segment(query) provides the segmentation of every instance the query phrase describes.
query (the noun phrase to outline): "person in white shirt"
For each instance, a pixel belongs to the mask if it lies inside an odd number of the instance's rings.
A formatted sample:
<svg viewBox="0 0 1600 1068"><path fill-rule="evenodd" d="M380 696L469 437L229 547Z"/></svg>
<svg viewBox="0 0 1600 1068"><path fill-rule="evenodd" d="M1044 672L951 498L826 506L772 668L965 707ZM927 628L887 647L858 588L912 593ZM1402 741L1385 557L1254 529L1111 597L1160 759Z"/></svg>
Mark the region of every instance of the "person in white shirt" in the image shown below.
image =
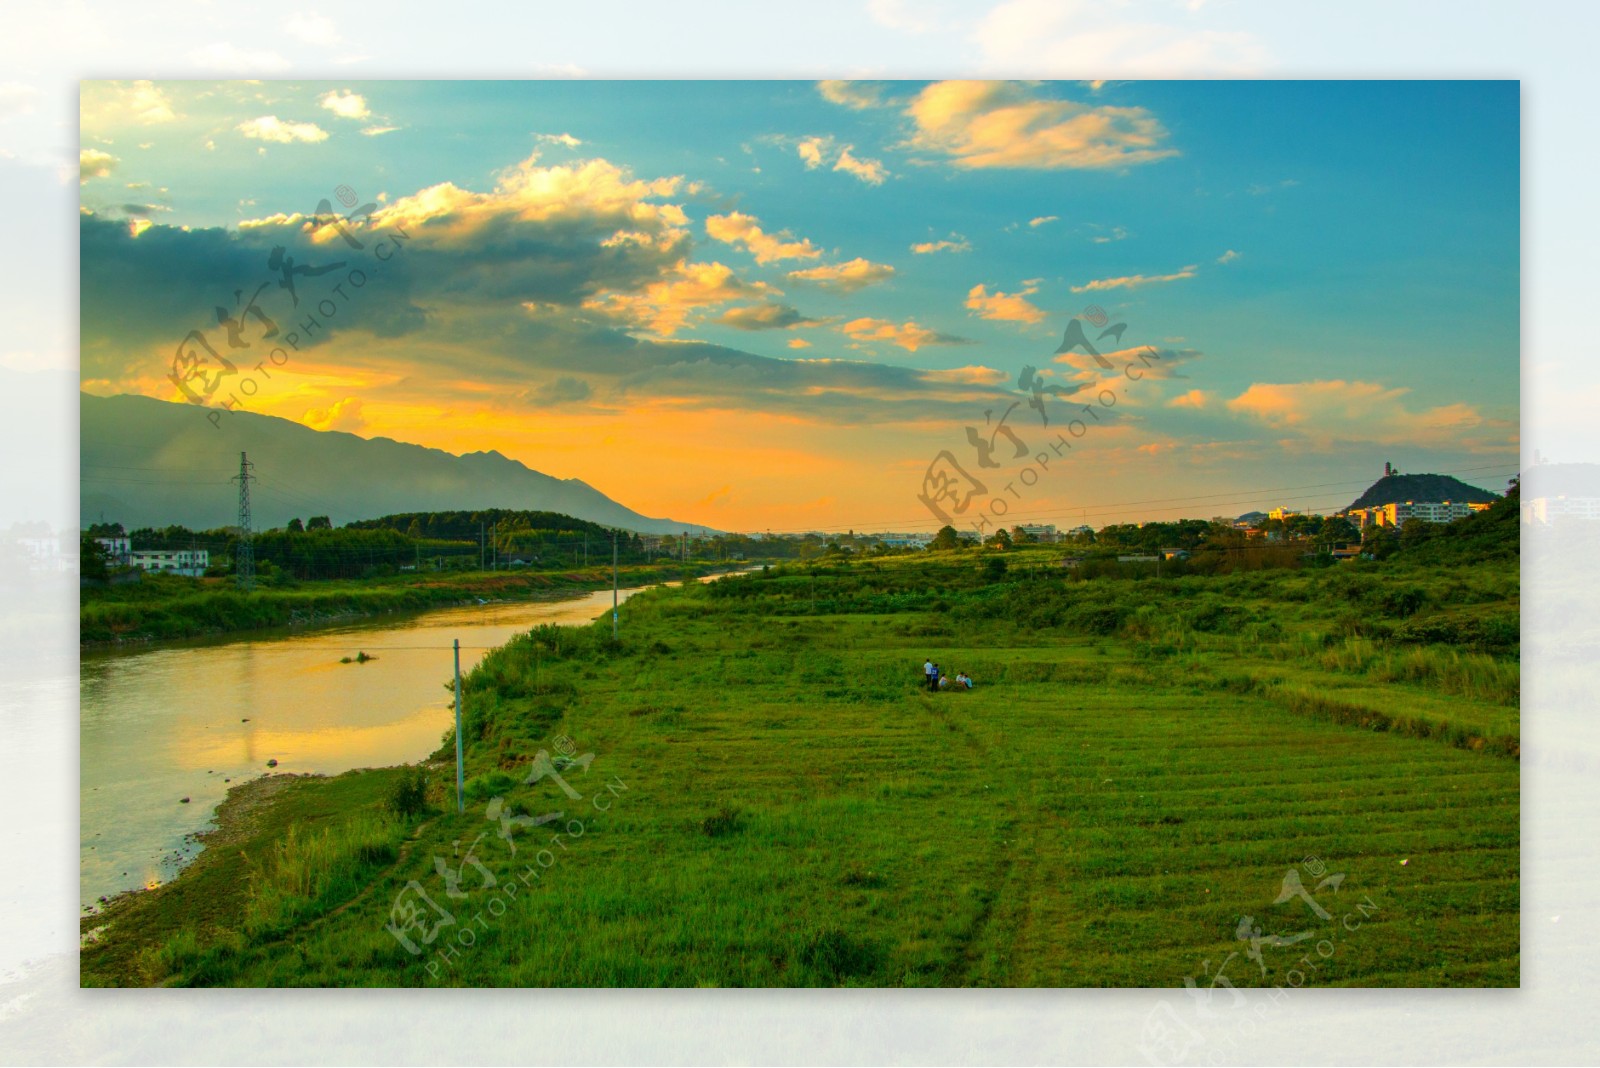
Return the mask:
<svg viewBox="0 0 1600 1068"><path fill-rule="evenodd" d="M937 670L931 659L926 661L924 667L925 681L927 686L931 691L936 689L936 682Z"/></svg>

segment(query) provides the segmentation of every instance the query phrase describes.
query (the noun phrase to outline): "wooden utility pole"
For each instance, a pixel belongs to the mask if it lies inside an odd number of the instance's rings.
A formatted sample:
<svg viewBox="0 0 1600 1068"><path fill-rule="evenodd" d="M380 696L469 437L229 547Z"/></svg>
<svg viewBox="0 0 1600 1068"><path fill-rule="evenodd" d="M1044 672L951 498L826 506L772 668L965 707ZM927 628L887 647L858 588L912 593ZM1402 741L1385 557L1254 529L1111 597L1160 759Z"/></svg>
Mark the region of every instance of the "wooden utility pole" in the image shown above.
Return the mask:
<svg viewBox="0 0 1600 1068"><path fill-rule="evenodd" d="M619 602L618 575L617 533L614 529L613 534L613 637L615 641L618 636L618 606Z"/></svg>

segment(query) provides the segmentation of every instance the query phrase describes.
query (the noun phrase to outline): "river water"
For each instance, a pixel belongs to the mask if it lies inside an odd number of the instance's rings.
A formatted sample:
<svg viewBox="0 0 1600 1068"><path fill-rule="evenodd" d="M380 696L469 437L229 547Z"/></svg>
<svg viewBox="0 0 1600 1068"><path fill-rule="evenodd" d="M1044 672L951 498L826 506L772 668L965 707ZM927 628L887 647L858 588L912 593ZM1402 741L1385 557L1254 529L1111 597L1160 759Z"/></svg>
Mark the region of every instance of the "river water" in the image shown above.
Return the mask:
<svg viewBox="0 0 1600 1068"><path fill-rule="evenodd" d="M355 768L388 766L420 760L435 751L452 722L452 641L461 640L463 674L489 651L539 623L583 624L610 611L612 592L603 590L559 601L500 603L450 608L339 625L82 653L80 673L80 898L89 911L101 897L169 881L199 852L193 836L212 825L215 810L231 786L270 772L335 774ZM363 650L375 658L365 663L339 663Z"/></svg>

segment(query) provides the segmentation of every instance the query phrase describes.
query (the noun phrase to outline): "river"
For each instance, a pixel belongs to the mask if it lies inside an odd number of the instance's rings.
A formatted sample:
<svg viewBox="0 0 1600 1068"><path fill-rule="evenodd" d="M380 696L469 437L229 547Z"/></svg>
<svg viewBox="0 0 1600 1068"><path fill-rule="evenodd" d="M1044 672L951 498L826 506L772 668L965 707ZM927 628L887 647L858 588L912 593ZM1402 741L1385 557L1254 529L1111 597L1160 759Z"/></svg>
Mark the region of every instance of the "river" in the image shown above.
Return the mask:
<svg viewBox="0 0 1600 1068"><path fill-rule="evenodd" d="M213 824L214 811L232 786L269 772L335 774L355 768L388 766L420 760L435 751L454 719L451 705L452 641L460 639L464 674L488 651L538 623L585 624L610 610L612 591L603 590L558 601L500 603L448 608L342 624L83 653L80 668L80 898L85 911L92 911L101 897L170 881L199 851L195 835ZM362 651L376 658L364 663L340 663Z"/></svg>

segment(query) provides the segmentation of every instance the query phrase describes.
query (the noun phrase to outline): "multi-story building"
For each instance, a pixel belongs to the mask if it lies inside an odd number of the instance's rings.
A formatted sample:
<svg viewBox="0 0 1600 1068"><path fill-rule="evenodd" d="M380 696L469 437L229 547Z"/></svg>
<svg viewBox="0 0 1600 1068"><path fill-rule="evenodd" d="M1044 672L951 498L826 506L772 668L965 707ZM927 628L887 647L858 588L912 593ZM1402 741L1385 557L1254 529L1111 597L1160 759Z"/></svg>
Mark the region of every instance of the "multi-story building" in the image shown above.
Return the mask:
<svg viewBox="0 0 1600 1068"><path fill-rule="evenodd" d="M1564 517L1587 519L1600 519L1600 497L1577 497L1560 496L1531 498L1522 501L1523 522L1537 521L1542 524L1548 525Z"/></svg>
<svg viewBox="0 0 1600 1068"><path fill-rule="evenodd" d="M131 563L142 570L196 577L202 576L209 565L209 551L202 549L185 550L144 550L131 552Z"/></svg>
<svg viewBox="0 0 1600 1068"><path fill-rule="evenodd" d="M1055 543L1058 539L1058 533L1054 524L1022 524L1017 527L1025 534L1029 535L1040 542Z"/></svg>
<svg viewBox="0 0 1600 1068"><path fill-rule="evenodd" d="M1450 522L1490 508L1490 504L1482 502L1427 502L1408 501L1396 502L1364 509L1353 509L1345 514L1363 530L1374 526L1401 526L1410 518L1432 523Z"/></svg>
<svg viewBox="0 0 1600 1068"><path fill-rule="evenodd" d="M107 562L113 566L129 566L131 559L131 540L126 537L98 537L94 539L107 553Z"/></svg>

